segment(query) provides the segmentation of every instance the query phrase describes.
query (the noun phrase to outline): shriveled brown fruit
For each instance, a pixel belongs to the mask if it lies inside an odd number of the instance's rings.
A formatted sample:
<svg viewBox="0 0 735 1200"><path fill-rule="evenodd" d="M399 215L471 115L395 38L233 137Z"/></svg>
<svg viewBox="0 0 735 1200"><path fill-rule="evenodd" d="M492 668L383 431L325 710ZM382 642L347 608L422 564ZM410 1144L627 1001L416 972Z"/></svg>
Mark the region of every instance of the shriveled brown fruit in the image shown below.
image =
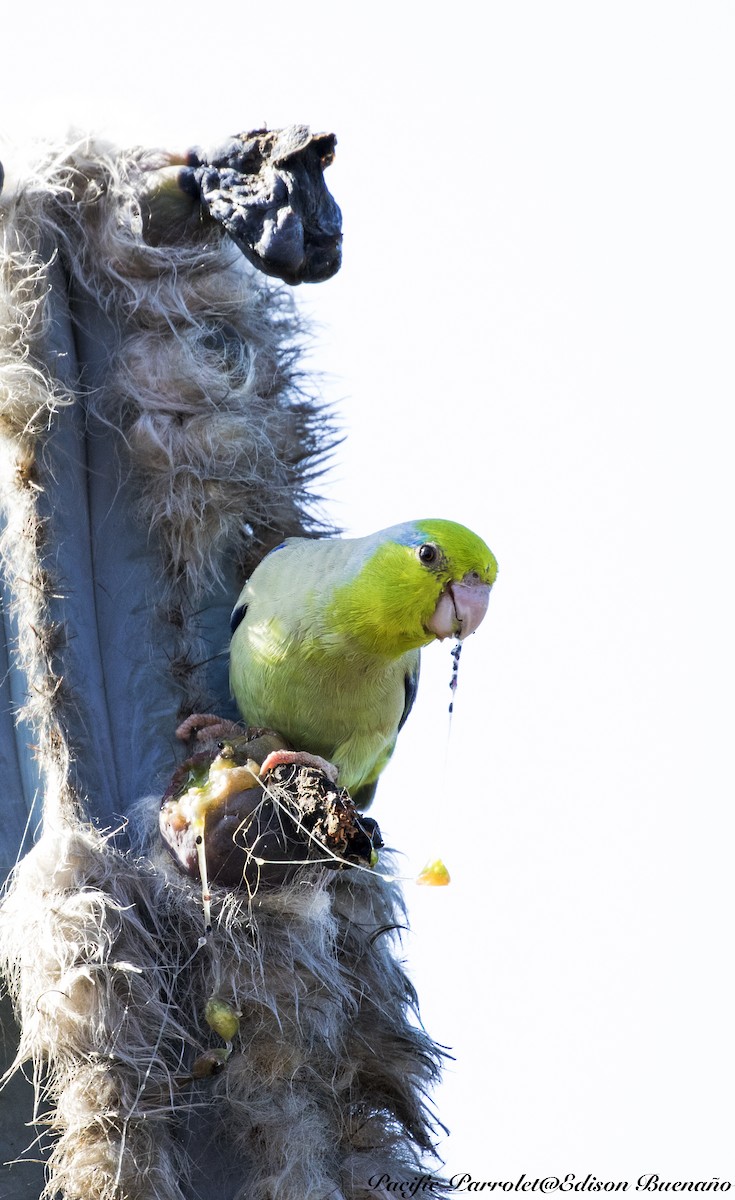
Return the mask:
<svg viewBox="0 0 735 1200"><path fill-rule="evenodd" d="M292 763L277 766L269 771L264 785L259 778L259 767L272 751L286 747L285 740L271 731L253 730L190 757L177 771L163 799L160 814L160 829L164 840L181 867L194 879L200 879L198 838L203 838L209 882L230 887L277 886L289 881L300 866L319 863L336 868L355 864L373 866L382 841L376 822L359 814L346 790L338 787L321 770Z"/></svg>

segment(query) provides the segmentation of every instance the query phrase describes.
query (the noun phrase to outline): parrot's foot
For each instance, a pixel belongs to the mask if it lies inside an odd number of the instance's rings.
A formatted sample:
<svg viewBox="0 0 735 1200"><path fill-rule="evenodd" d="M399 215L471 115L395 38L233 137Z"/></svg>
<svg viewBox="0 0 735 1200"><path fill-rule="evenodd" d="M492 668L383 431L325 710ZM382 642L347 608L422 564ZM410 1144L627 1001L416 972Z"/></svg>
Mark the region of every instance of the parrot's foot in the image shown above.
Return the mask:
<svg viewBox="0 0 735 1200"><path fill-rule="evenodd" d="M244 732L244 727L236 722L222 718L212 714L205 714L193 713L176 728L176 737L185 742L195 735L197 741L202 742L217 741L235 736L241 736Z"/></svg>
<svg viewBox="0 0 735 1200"><path fill-rule="evenodd" d="M260 771L261 780L266 773L278 766L286 764L292 764L298 766L310 767L321 771L333 784L337 785L338 775L338 768L321 756L299 751L283 749L278 749L269 753L262 763Z"/></svg>

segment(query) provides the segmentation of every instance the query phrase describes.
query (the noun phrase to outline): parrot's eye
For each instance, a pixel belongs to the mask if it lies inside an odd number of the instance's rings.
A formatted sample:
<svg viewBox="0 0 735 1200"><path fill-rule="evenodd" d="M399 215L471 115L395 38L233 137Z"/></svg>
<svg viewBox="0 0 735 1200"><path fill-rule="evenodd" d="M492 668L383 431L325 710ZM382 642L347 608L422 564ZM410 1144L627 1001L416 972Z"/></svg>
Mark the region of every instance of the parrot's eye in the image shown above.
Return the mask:
<svg viewBox="0 0 735 1200"><path fill-rule="evenodd" d="M439 557L438 547L431 543L421 544L418 550L418 557L421 562L426 565L430 565L438 561Z"/></svg>

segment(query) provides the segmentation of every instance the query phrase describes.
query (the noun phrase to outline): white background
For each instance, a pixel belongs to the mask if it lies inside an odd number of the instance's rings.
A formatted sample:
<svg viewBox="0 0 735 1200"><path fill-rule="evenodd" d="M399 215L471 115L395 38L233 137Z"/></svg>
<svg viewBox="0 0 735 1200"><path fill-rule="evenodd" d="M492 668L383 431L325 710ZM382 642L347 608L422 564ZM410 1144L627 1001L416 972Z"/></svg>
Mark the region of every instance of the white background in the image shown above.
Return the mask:
<svg viewBox="0 0 735 1200"><path fill-rule="evenodd" d="M446 773L449 648L427 651L421 699L381 785L374 811L390 841L404 849L412 932L406 943L428 1030L457 1056L437 1097L452 1138L442 1144L448 1170L488 1180L566 1172L634 1182L645 1171L670 1179L735 1178L732 1088L733 394L735 8L725 1L551 2L304 4L49 4L43 1L2 16L2 127L21 149L31 136L89 127L120 141L183 148L246 128L302 122L337 133L340 146L327 180L345 214L344 266L336 279L297 295L320 324L312 358L346 435L326 484L329 515L349 533L360 534L415 516L453 517L475 528L495 550L501 569L485 624L465 648ZM410 881L428 855L440 852L453 872L449 889L419 889Z"/></svg>

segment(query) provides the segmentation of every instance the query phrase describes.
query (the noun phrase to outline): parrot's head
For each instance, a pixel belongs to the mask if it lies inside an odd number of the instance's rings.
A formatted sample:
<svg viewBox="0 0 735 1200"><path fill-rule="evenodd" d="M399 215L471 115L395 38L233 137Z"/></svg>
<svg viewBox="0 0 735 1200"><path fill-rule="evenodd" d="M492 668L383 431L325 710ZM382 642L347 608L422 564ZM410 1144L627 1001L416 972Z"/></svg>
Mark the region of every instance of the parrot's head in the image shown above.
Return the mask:
<svg viewBox="0 0 735 1200"><path fill-rule="evenodd" d="M497 575L497 565L494 555L482 539L464 526L443 519L425 519L397 525L358 541L362 543L359 568L353 579L338 591L337 604L340 614L364 642L397 654L448 637L463 639L476 630L485 615L491 588Z"/></svg>

